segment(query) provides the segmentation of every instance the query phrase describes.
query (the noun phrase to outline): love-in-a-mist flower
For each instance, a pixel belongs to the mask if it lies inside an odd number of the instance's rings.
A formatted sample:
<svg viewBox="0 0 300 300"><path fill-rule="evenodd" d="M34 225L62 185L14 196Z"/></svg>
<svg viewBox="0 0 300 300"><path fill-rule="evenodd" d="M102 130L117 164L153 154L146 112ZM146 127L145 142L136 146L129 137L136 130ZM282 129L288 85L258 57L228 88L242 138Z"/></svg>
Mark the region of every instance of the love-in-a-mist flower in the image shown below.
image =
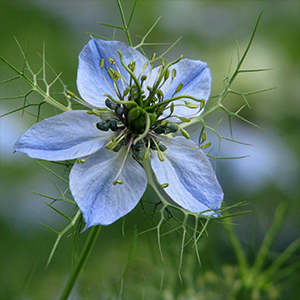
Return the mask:
<svg viewBox="0 0 300 300"><path fill-rule="evenodd" d="M76 110L65 112L37 123L24 133L15 145L15 150L24 153L33 158L55 161L77 159L70 173L70 190L83 215L87 227L99 224L107 225L112 223L129 212L137 205L147 186L147 175L144 168L145 164L150 164L158 183L162 185L167 195L180 206L192 212L216 213L219 209L224 196L211 165L203 151L189 139L187 132L178 125L178 121L185 120L193 115L199 115L210 93L211 79L210 71L204 62L179 58L175 62L167 63L162 59L162 66L154 68L155 56L149 61L136 50L120 42L91 39L80 54L77 83L79 92L90 110Z"/></svg>

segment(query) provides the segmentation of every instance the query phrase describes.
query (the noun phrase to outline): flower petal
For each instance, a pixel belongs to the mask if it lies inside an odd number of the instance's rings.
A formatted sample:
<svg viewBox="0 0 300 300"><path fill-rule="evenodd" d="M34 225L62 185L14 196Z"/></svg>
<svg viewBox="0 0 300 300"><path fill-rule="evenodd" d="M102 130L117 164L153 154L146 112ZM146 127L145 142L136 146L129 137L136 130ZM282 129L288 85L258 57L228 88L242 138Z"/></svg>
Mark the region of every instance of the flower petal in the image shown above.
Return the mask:
<svg viewBox="0 0 300 300"><path fill-rule="evenodd" d="M172 70L176 68L176 76L171 85L171 75L170 75L168 79L161 88L161 89L164 94L164 100L172 98L176 90L180 83L184 84L183 85L182 89L177 93L174 96L188 95L193 97L207 101L209 97L211 88L211 76L210 69L208 68L206 63L199 60L183 59L174 65L169 68L171 74L172 74ZM187 117L198 112L196 109L191 109L184 106L175 106L175 110L174 114L183 117ZM157 76L159 68L154 68L151 73L151 78L148 84L152 87ZM177 100L173 103L179 105L184 104L183 101ZM170 112L169 110L165 110L163 116L168 116ZM195 102L188 98L183 99L190 102Z"/></svg>
<svg viewBox="0 0 300 300"><path fill-rule="evenodd" d="M146 174L142 167L134 160L130 153L127 157L119 179L123 180L123 184L119 184L113 185L118 172L122 166L126 153L126 148L124 147L117 153L109 149L103 148L87 159L85 163L75 163L70 174L70 187L72 194L82 213L87 227L100 224L107 225L112 223L132 210L137 204L145 191L147 184L147 179Z"/></svg>
<svg viewBox="0 0 300 300"><path fill-rule="evenodd" d="M194 212L201 212L211 208L216 211L220 208L223 197L223 193L221 187L218 182L214 171L207 157L201 149L193 142L182 137L176 137L167 144L166 143L167 149L164 153L165 161L161 162L157 157L156 153L152 153L151 164L155 174L160 184L168 183L169 185L164 190L172 199L175 202L187 210ZM204 214L210 214L213 212L208 212Z"/></svg>
<svg viewBox="0 0 300 300"><path fill-rule="evenodd" d="M24 153L33 158L55 161L71 159L83 157L92 154L101 148L105 142L114 136L114 134L109 132L104 132L97 129L96 124L99 120L99 117L87 113L87 111L69 111L64 113L63 113L36 123L21 136L14 146L15 151L18 151Z"/></svg>
<svg viewBox="0 0 300 300"><path fill-rule="evenodd" d="M110 57L114 59L118 68L125 79L129 82L129 75L120 62L120 57L116 49L121 50L125 64L128 65L132 60L136 62L136 66L135 75L138 77L142 69L148 60L139 52L126 44L116 41L106 41L98 39L91 39L79 55L79 63L77 81L77 87L82 98L89 103L98 107L104 107L106 98L105 94L108 94L117 99L113 92L114 90L113 80L108 76L107 71L110 68L117 70L108 60ZM119 79L118 82L118 86L121 92L122 93L127 86L125 85L123 80ZM104 68L105 79L99 64L103 57L105 63ZM143 73L148 73L150 69L149 65Z"/></svg>

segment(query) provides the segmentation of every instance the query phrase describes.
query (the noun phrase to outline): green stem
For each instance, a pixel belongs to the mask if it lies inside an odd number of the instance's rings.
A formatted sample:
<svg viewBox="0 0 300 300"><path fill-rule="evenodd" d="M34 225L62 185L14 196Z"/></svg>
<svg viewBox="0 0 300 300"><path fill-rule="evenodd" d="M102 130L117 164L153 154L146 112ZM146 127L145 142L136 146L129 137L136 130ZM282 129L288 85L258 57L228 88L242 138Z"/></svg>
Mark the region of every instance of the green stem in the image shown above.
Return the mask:
<svg viewBox="0 0 300 300"><path fill-rule="evenodd" d="M125 31L129 46L133 47L132 46L132 43L128 28L128 25L127 25L123 9L121 3L121 2L122 1L118 0L117 1L119 8L122 20L123 26ZM128 24L130 24L132 17L132 16L131 14L130 20ZM135 4L133 9L135 8L136 2Z"/></svg>
<svg viewBox="0 0 300 300"><path fill-rule="evenodd" d="M150 157L146 157L148 158L144 161L143 166L146 173L149 186L151 186L153 190L156 194L164 206L169 206L169 204L164 197L163 197L158 189L153 177L153 174L150 162Z"/></svg>
<svg viewBox="0 0 300 300"><path fill-rule="evenodd" d="M64 112L71 110L71 108L65 106L53 98L47 93L44 91L36 84L31 80L22 72L15 68L15 67L2 57L0 55L0 60L1 60L14 71L29 84L32 88L32 90L38 92L43 98L44 96L44 101L45 101L55 107Z"/></svg>
<svg viewBox="0 0 300 300"><path fill-rule="evenodd" d="M91 230L86 242L83 250L81 254L77 265L71 274L69 279L61 295L60 300L67 300L75 284L80 272L82 269L94 245L96 239L100 231L101 227L101 226L97 225L99 226L94 226Z"/></svg>
<svg viewBox="0 0 300 300"><path fill-rule="evenodd" d="M230 217L228 222L224 223L224 227L227 233L229 239L236 255L240 269L243 282L246 282L248 274L249 274L249 266L248 264L246 255L242 247L240 242L237 237L233 229L233 225L230 222Z"/></svg>
<svg viewBox="0 0 300 300"><path fill-rule="evenodd" d="M256 259L253 265L251 274L249 274L248 279L249 283L252 280L253 283L262 271L264 263L265 263L267 256L270 252L270 248L274 240L278 234L282 224L284 220L284 212L286 208L284 204L280 203L276 209L273 220L273 223L270 230L268 232L264 239L260 248L257 254ZM276 268L272 270L276 271ZM274 268L274 262L272 265L273 265Z"/></svg>

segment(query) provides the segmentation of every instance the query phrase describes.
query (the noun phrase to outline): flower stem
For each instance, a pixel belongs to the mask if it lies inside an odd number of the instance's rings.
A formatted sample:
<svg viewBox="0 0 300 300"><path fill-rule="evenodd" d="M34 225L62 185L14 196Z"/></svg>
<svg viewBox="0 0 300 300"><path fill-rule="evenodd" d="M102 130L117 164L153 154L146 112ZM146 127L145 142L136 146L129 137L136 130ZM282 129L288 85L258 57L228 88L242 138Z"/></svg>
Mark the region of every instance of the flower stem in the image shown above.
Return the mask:
<svg viewBox="0 0 300 300"><path fill-rule="evenodd" d="M91 230L86 242L83 250L81 254L78 262L77 265L71 274L69 279L61 295L60 300L67 300L75 284L79 274L85 263L94 245L96 239L100 231L101 227L99 224L98 226L94 226Z"/></svg>

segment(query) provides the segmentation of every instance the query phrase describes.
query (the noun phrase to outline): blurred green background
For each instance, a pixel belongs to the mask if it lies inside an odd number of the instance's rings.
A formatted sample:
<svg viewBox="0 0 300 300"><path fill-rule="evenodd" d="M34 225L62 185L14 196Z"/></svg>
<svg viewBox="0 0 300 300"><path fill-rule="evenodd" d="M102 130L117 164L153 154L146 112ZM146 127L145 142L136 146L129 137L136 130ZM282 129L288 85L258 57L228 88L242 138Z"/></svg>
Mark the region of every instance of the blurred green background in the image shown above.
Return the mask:
<svg viewBox="0 0 300 300"><path fill-rule="evenodd" d="M187 58L205 60L211 69L213 78L212 95L220 93L232 59L233 69L236 64L236 40L242 53L245 49L259 14L264 11L256 36L245 62L245 68L254 69L271 68L268 72L239 75L234 85L234 89L245 92L275 87L274 90L248 97L252 110L245 109L243 116L263 128L262 130L236 120L232 123L234 139L249 143L253 146L243 146L231 143L222 143L222 156L250 156L243 159L217 161L217 175L224 190L226 206L245 200L252 213L234 218L235 228L251 263L255 257L263 238L270 228L275 209L281 201L286 204L285 221L268 257L269 263L299 237L300 229L299 181L300 71L300 1L163 1L138 1L131 27L133 43L137 44L159 16L163 16L148 38L149 42L174 42L179 37L183 37L165 57L170 60L175 59L182 54ZM49 172L24 155L17 153L13 155L13 145L20 135L36 121L29 113L22 116L19 112L0 119L1 130L0 213L0 299L56 299L66 283L71 268L72 257L76 259L88 233L76 235L75 243L70 232L63 237L49 267L45 269L46 263L56 237L54 233L42 226L39 221L59 231L68 223L44 203L45 199L36 195L32 191L55 197L59 196L54 180L63 188L67 188ZM122 235L122 220L101 229L100 236L75 288L72 299L200 299L207 292L205 299L226 299L226 286L219 285L219 293L223 298L209 296L210 281L215 292L214 276L221 277L235 271L236 259L221 222L211 223L208 229L209 237L203 237L199 243L202 266L198 265L194 251L189 244L184 254L182 271L183 283L179 279L178 270L181 236L176 233L162 237L162 242L165 264L160 258L155 231L137 236L137 243L129 266L122 281L121 276L127 261L134 238L133 226L140 223L145 218L140 205L125 219L125 236ZM116 1L34 1L0 0L0 54L18 68L22 68L22 59L14 38L26 49L29 40L28 59L36 72L41 66L41 59L37 54L41 54L45 43L47 60L57 73L64 71L61 77L70 90L76 91L77 55L90 38L88 32L111 38L114 31L96 23L101 22L122 25ZM282 292L279 299L297 299L300 291L300 272L295 271L281 284ZM25 87L21 82L14 81L0 86L0 98L21 94ZM2 100L0 115L22 106L22 100ZM10 78L14 74L0 61L0 81ZM168 46L152 47L145 48L146 53L162 53ZM218 129L229 138L228 124L225 114L224 120ZM56 206L69 215L74 214L71 207L62 203ZM123 1L126 17L130 15L133 1ZM232 96L230 106L237 109L241 106L242 100ZM298 250L286 264L298 263L300 254ZM43 117L54 114L53 108L43 107ZM115 39L126 42L125 35L117 30ZM218 148L218 140L209 135L216 152ZM47 164L61 174L64 168ZM138 231L144 230L148 226L144 224L138 226Z"/></svg>

